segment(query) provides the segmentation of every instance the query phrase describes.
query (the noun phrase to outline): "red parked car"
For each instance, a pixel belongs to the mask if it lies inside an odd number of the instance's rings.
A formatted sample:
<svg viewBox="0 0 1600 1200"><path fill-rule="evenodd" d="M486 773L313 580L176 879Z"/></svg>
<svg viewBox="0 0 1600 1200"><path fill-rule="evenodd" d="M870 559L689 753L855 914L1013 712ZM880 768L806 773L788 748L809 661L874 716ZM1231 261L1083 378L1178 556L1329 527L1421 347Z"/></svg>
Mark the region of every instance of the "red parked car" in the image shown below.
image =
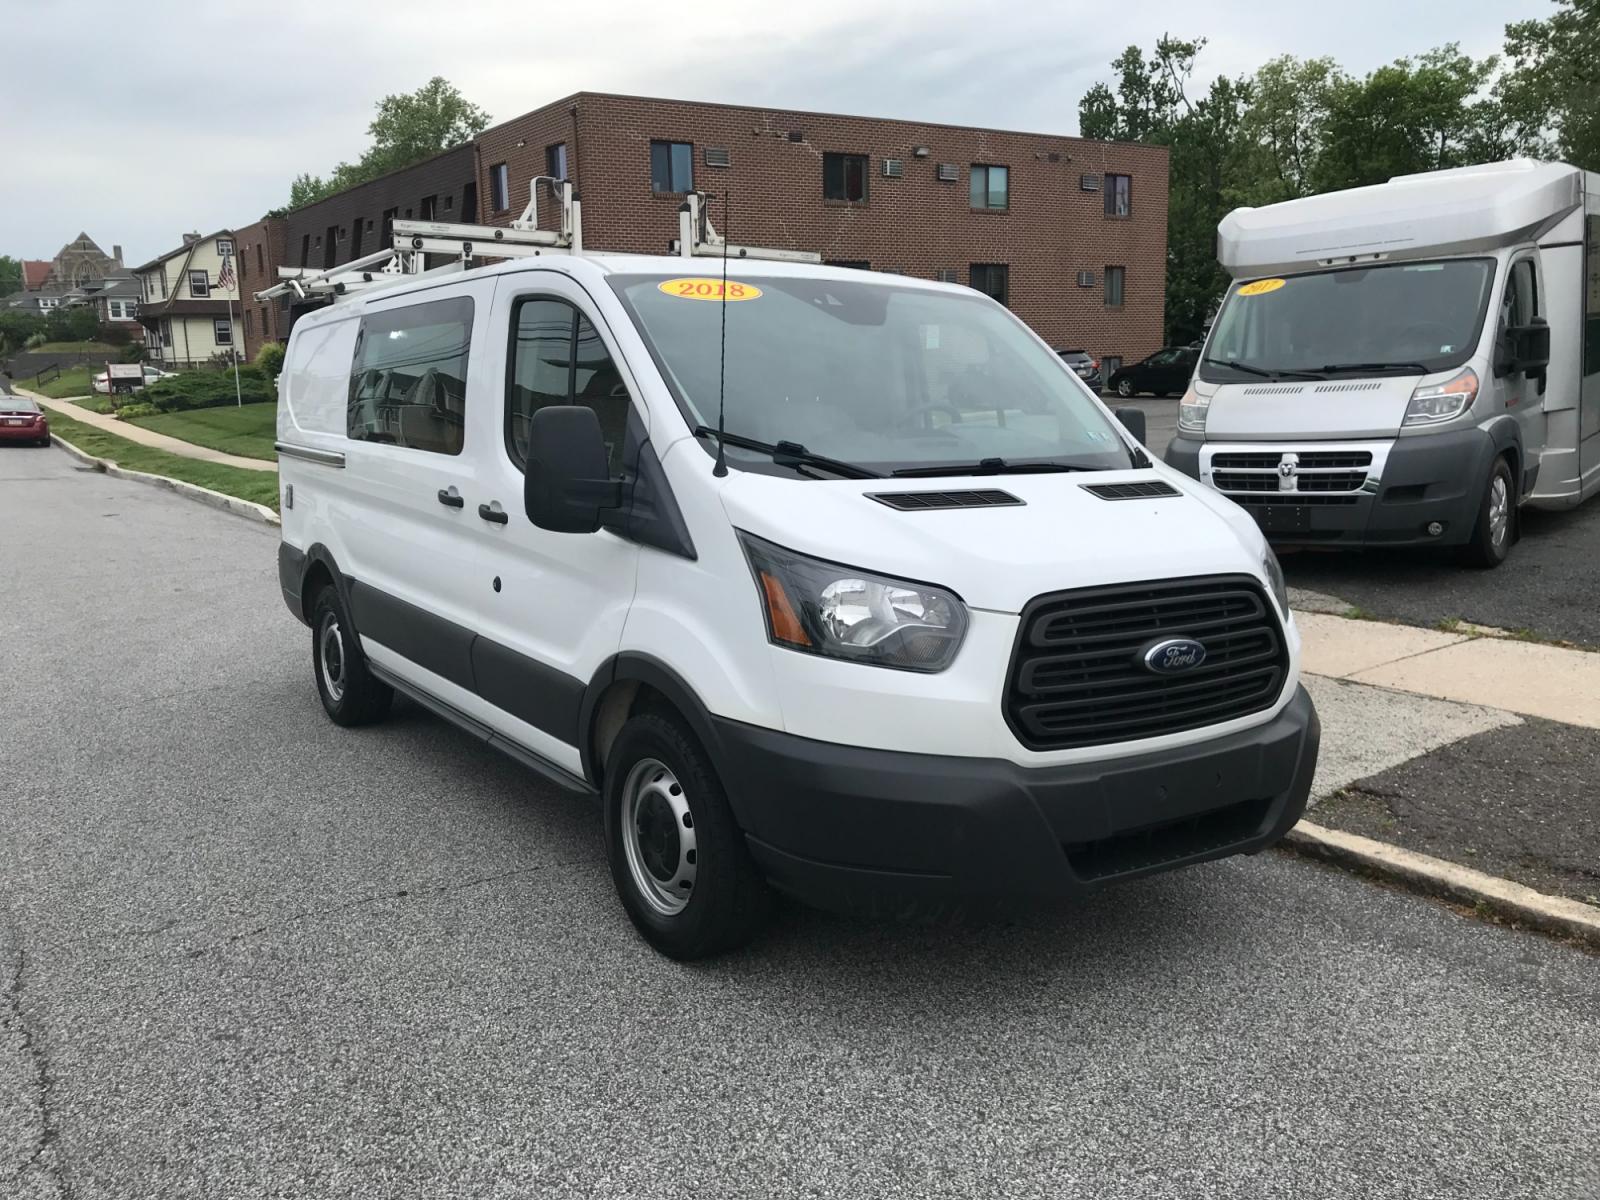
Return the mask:
<svg viewBox="0 0 1600 1200"><path fill-rule="evenodd" d="M34 400L20 396L0 393L0 443L17 442L41 445L49 445L50 435L47 417Z"/></svg>

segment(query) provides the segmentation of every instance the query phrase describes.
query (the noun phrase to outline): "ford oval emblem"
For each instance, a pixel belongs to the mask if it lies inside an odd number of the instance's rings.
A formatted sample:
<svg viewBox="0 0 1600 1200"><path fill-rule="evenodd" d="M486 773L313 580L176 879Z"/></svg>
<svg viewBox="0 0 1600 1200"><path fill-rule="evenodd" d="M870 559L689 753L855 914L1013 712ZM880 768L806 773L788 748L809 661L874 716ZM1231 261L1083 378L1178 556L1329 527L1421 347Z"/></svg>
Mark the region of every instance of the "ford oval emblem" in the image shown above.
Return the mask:
<svg viewBox="0 0 1600 1200"><path fill-rule="evenodd" d="M1160 641L1148 647L1143 653L1142 658L1146 669L1157 674L1170 674L1186 671L1197 667L1204 662L1207 653L1203 644L1191 638L1173 638Z"/></svg>

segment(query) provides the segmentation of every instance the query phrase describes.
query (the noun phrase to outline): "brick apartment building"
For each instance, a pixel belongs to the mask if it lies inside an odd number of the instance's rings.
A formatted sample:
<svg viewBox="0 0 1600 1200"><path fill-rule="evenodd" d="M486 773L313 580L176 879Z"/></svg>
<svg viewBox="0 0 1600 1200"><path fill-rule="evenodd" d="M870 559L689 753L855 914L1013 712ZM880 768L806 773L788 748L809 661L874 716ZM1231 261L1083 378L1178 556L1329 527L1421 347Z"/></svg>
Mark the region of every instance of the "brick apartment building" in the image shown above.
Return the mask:
<svg viewBox="0 0 1600 1200"><path fill-rule="evenodd" d="M676 235L682 195L693 188L730 198L728 227L720 198L712 206L713 222L734 241L815 251L831 262L969 284L1001 299L1057 348L1085 348L1109 360L1135 361L1162 345L1168 176L1166 148L1040 134L584 92L492 127L470 143L290 213L282 219L280 264L321 269L388 246L390 221L407 218L504 225L517 218L526 204L531 177L564 174L582 196L585 244L592 249L660 253ZM285 337L296 310L281 303L276 314L252 299L255 347L267 336ZM271 265L261 283L252 249L246 295L277 281ZM263 229L263 258L271 264L272 232Z"/></svg>

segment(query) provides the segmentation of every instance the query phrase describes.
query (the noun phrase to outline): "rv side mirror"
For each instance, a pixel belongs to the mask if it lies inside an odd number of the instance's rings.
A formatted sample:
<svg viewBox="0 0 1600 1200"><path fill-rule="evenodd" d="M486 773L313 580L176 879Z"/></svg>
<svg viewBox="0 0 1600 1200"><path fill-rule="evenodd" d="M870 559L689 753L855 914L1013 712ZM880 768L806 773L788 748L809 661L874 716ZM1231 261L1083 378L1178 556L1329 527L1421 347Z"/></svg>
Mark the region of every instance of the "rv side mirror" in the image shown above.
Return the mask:
<svg viewBox="0 0 1600 1200"><path fill-rule="evenodd" d="M1147 430L1146 415L1143 410L1131 407L1122 407L1114 410L1114 414L1117 419L1124 427L1141 445L1145 443Z"/></svg>
<svg viewBox="0 0 1600 1200"><path fill-rule="evenodd" d="M1529 324L1514 328L1511 332L1517 369L1532 377L1543 376L1550 361L1550 330L1547 320L1536 317Z"/></svg>
<svg viewBox="0 0 1600 1200"><path fill-rule="evenodd" d="M596 412L584 405L557 405L538 409L531 418L524 486L525 513L538 528L563 533L591 533L600 528L602 510L621 506L621 482L610 477L606 448Z"/></svg>

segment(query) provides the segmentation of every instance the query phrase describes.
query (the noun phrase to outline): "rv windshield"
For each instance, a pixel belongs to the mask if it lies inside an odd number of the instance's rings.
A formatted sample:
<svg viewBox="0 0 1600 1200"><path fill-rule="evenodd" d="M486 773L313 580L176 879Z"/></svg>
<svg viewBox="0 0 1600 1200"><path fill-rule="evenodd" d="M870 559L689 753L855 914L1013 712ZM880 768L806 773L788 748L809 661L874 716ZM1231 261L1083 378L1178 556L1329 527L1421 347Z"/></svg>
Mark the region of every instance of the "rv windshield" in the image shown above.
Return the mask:
<svg viewBox="0 0 1600 1200"><path fill-rule="evenodd" d="M810 454L877 473L946 466L959 475L1015 469L1127 469L1134 461L1126 443L1072 372L1004 310L979 296L898 285L880 276L846 279L811 276L759 276L742 271L730 278L725 315L719 279L626 275L610 277L691 425L717 426L722 319L726 315L726 430L731 439L800 445ZM727 455L743 469L794 471L754 448L729 442ZM828 473L813 462L805 470Z"/></svg>
<svg viewBox="0 0 1600 1200"><path fill-rule="evenodd" d="M1469 359L1476 347L1489 296L1494 264L1491 259L1462 259L1335 270L1234 284L1225 301L1199 367L1200 377L1209 382L1237 382L1268 377L1332 376L1386 370L1428 373L1457 367Z"/></svg>

